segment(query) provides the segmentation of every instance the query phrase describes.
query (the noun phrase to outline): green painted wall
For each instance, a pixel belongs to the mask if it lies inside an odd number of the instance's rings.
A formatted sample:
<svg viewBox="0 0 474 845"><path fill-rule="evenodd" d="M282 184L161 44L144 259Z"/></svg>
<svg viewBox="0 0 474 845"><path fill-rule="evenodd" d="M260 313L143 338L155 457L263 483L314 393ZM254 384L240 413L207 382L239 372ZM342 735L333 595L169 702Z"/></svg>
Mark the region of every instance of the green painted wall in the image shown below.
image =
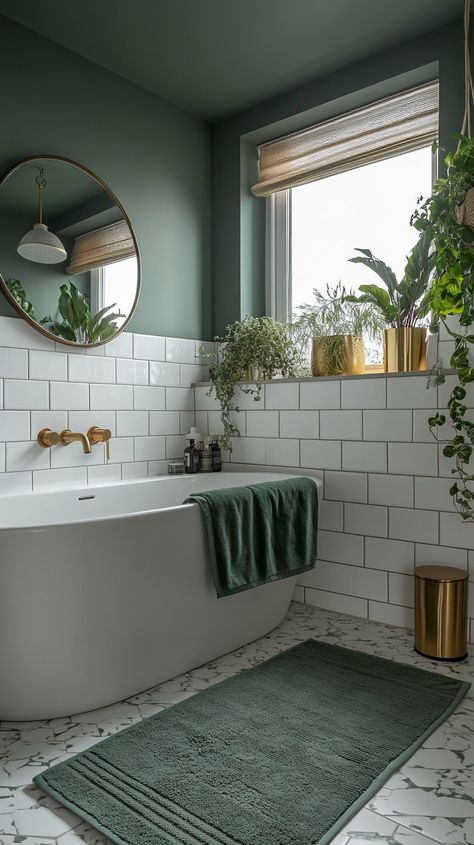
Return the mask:
<svg viewBox="0 0 474 845"><path fill-rule="evenodd" d="M14 69L2 91L2 131L0 139L0 171L4 172L21 158L40 153L60 154L83 163L108 183L128 211L139 241L143 269L141 298L130 328L135 331L206 339L246 313L263 314L265 309L265 200L252 198L248 189L256 175L256 149L259 142L346 111L439 74L441 90L441 141L448 145L452 134L460 128L463 106L462 32L460 24L450 25L296 89L211 127L167 102L5 18L0 18L0 41L4 68ZM0 313L12 313L6 301L0 300Z"/></svg>
<svg viewBox="0 0 474 845"><path fill-rule="evenodd" d="M156 96L107 71L4 17L0 17L0 48L4 73L1 102L0 172L4 173L17 161L34 154L53 154L68 157L86 165L107 183L127 210L137 235L142 261L142 294L130 328L138 332L207 339L212 336L212 305L210 253L211 223L211 170L209 126ZM13 314L5 300L0 296L0 314Z"/></svg>
<svg viewBox="0 0 474 845"><path fill-rule="evenodd" d="M248 188L255 180L258 143L335 116L406 88L439 76L440 84L440 141L445 146L453 145L452 135L460 129L463 111L463 61L461 24L456 23L425 35L326 77L305 85L215 125L213 129L213 262L215 333L221 333L227 324L248 313L259 315L265 312L265 200L254 198Z"/></svg>

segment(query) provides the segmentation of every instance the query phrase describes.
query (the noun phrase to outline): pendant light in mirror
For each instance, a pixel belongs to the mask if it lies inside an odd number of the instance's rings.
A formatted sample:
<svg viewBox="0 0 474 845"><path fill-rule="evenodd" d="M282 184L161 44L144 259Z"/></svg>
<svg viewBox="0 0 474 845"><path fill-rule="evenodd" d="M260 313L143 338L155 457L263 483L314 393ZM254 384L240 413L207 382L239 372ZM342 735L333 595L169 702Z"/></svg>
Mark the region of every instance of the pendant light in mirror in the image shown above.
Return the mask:
<svg viewBox="0 0 474 845"><path fill-rule="evenodd" d="M67 257L67 253L62 243L58 237L48 230L48 227L43 222L42 208L43 202L43 191L46 185L46 180L44 177L44 171L42 168L39 175L35 180L38 187L38 222L34 224L33 228L22 237L18 245L17 250L18 254L26 259L37 263L46 264L56 264L64 261Z"/></svg>

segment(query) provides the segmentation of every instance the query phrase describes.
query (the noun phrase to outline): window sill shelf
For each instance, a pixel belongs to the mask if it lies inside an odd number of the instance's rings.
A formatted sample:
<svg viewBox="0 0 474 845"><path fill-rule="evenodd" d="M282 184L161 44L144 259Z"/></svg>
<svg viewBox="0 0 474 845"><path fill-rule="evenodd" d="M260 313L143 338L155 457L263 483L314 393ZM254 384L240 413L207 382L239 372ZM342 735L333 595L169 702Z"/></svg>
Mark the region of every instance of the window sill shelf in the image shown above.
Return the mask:
<svg viewBox="0 0 474 845"><path fill-rule="evenodd" d="M314 382L344 380L379 378L410 377L423 377L428 378L430 374L430 370L413 371L405 372L385 372L382 370L375 369L373 370L367 370L360 374L350 375L320 376L322 377L305 376L288 378L276 378L269 380L262 380L260 384L267 384L301 382ZM191 387L203 387L211 385L210 381L194 382ZM445 375L455 374L456 370L452 369L442 369L441 373ZM236 384L248 384L248 381L241 381Z"/></svg>

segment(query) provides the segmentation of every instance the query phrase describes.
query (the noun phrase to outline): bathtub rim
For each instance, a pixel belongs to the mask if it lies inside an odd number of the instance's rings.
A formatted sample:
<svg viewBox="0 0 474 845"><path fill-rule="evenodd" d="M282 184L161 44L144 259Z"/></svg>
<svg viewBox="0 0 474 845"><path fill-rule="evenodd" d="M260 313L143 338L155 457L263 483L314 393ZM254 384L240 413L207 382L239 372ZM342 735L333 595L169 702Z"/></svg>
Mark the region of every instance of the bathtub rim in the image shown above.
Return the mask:
<svg viewBox="0 0 474 845"><path fill-rule="evenodd" d="M93 485L59 485L44 489L24 492L4 493L0 494L0 506L3 498L16 498L23 499L48 498L63 492L85 494L86 500L88 495L95 497L96 493L106 489L124 487L179 480L188 480L188 475L168 475L164 474L146 478L108 481ZM58 522L49 522L41 524L32 523L25 525L0 527L0 535L6 532L35 532L81 525L136 518L159 513L197 507L195 503L182 503L177 504L129 511L123 513L115 513L99 516L95 516ZM229 474L248 475L253 474L285 476L285 478L308 477L316 484L319 504L321 503L323 492L323 481L319 476L304 472L292 473L272 469L265 472L256 466L251 469L233 470L225 469L219 477Z"/></svg>

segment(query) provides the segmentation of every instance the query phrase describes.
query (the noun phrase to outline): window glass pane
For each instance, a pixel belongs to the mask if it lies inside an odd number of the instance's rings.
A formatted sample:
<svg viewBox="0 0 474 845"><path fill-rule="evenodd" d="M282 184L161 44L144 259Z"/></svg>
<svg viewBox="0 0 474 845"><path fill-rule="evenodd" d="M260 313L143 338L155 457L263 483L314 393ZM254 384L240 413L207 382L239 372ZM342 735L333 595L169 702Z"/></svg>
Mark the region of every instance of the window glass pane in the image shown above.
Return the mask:
<svg viewBox="0 0 474 845"><path fill-rule="evenodd" d="M126 316L130 315L136 293L136 287L130 284L130 278L136 277L137 269L137 258L133 256L103 267L103 301L105 305L112 305L115 303L114 311L119 311L125 316L117 319L117 324L121 326Z"/></svg>
<svg viewBox="0 0 474 845"><path fill-rule="evenodd" d="M304 303L311 303L313 287L324 291L327 284L334 287L340 279L346 287L357 289L360 284L369 283L382 284L376 275L362 265L349 263L348 259L356 255L355 248L367 248L391 267L398 277L402 276L407 254L420 234L409 224L419 196L430 197L432 186L432 147L422 149L298 187L291 190L291 252L292 312Z"/></svg>

